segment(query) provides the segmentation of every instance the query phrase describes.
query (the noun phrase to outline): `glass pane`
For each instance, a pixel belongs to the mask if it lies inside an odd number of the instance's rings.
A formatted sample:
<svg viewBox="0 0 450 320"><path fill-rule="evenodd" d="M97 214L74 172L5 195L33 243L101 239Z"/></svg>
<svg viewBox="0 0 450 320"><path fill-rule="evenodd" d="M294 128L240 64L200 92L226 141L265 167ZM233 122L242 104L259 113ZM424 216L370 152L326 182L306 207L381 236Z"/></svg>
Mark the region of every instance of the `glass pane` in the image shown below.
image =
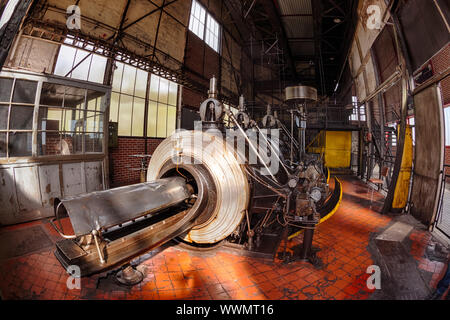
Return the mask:
<svg viewBox="0 0 450 320"><path fill-rule="evenodd" d="M72 134L68 134L62 135L62 139L67 142L67 143L70 147L69 142L72 146L71 149L71 153L74 154L78 154L82 153L82 149L83 143L84 134L82 133L70 133Z"/></svg>
<svg viewBox="0 0 450 320"><path fill-rule="evenodd" d="M94 112L86 112L86 132L96 132L95 123L96 117L96 113Z"/></svg>
<svg viewBox="0 0 450 320"><path fill-rule="evenodd" d="M92 82L101 83L103 83L104 79L104 75L106 67L107 59L104 57L97 55L93 55L92 59L91 68L90 66L89 76L88 80Z"/></svg>
<svg viewBox="0 0 450 320"><path fill-rule="evenodd" d="M65 90L65 86L48 83L43 83L40 100L40 104L43 105L62 107L63 105L64 94Z"/></svg>
<svg viewBox="0 0 450 320"><path fill-rule="evenodd" d="M92 100L88 100L88 105L87 109L93 111L95 111L97 106L97 99L90 99Z"/></svg>
<svg viewBox="0 0 450 320"><path fill-rule="evenodd" d="M0 130L7 130L8 117L9 107L10 106L4 105L0 105Z"/></svg>
<svg viewBox="0 0 450 320"><path fill-rule="evenodd" d="M75 56L76 52L76 49L68 46L61 45L56 64L54 74L61 76L66 76L68 72L72 69Z"/></svg>
<svg viewBox="0 0 450 320"><path fill-rule="evenodd" d="M38 83L34 81L22 80L16 80L14 91L13 100L13 102L20 103L26 103L33 104L35 103L35 99L37 84Z"/></svg>
<svg viewBox="0 0 450 320"><path fill-rule="evenodd" d="M134 89L136 78L136 68L132 67L128 65L125 65L124 68L122 84L121 93L125 93L131 95L135 94L134 93Z"/></svg>
<svg viewBox="0 0 450 320"><path fill-rule="evenodd" d="M23 133L19 133L15 132L17 133L10 133L9 136L9 156L12 157L22 157L31 156L32 154L32 134L31 132Z"/></svg>
<svg viewBox="0 0 450 320"><path fill-rule="evenodd" d="M71 154L71 139L61 139L60 133L56 132L43 132L38 134L38 155L67 155Z"/></svg>
<svg viewBox="0 0 450 320"><path fill-rule="evenodd" d="M176 128L176 107L172 107L170 106L168 107L167 122L167 135L169 136L173 134Z"/></svg>
<svg viewBox="0 0 450 320"><path fill-rule="evenodd" d="M169 83L168 80L162 78L160 79L159 96L159 102L166 104L167 104L168 100Z"/></svg>
<svg viewBox="0 0 450 320"><path fill-rule="evenodd" d="M113 122L117 122L118 120L119 101L119 94L114 92L111 94L110 113L110 117L109 121Z"/></svg>
<svg viewBox="0 0 450 320"><path fill-rule="evenodd" d="M62 119L63 111L62 109L48 108L40 108L39 110L38 127L39 130L47 130L62 131L63 129Z"/></svg>
<svg viewBox="0 0 450 320"><path fill-rule="evenodd" d="M6 140L6 133L0 133L0 157L6 157L6 148L7 147Z"/></svg>
<svg viewBox="0 0 450 320"><path fill-rule="evenodd" d="M130 136L131 134L132 107L133 99L133 98L129 96L125 95L121 95L120 99L118 129L118 134L121 136Z"/></svg>
<svg viewBox="0 0 450 320"><path fill-rule="evenodd" d="M11 92L13 83L13 79L5 78L0 78L0 102L9 102L11 98Z"/></svg>
<svg viewBox="0 0 450 320"><path fill-rule="evenodd" d="M102 148L103 140L103 135L101 134L86 134L85 137L85 149L86 153L102 153L103 147Z"/></svg>
<svg viewBox="0 0 450 320"><path fill-rule="evenodd" d="M81 50L77 50L76 57L74 63L74 68L76 65L76 67L72 72L72 73L71 77L76 79L85 80L85 82L88 78L88 75L92 57L88 52Z"/></svg>
<svg viewBox="0 0 450 320"><path fill-rule="evenodd" d="M157 112L157 104L158 103L151 101L149 103L148 115L147 132L147 136L150 137L156 137L156 132Z"/></svg>
<svg viewBox="0 0 450 320"><path fill-rule="evenodd" d="M151 77L150 89L149 98L152 100L156 101L158 100L159 82L159 77L152 74Z"/></svg>
<svg viewBox="0 0 450 320"><path fill-rule="evenodd" d="M102 113L96 113L95 120L95 125L96 131L94 132L99 132L99 133L103 132L104 114Z"/></svg>
<svg viewBox="0 0 450 320"><path fill-rule="evenodd" d="M162 104L158 104L157 129L157 137L160 138L165 138L167 135L167 105Z"/></svg>
<svg viewBox="0 0 450 320"><path fill-rule="evenodd" d="M148 73L142 70L139 70L138 68L137 73L136 81L135 96L137 96L143 98L145 98L146 94L147 82Z"/></svg>
<svg viewBox="0 0 450 320"><path fill-rule="evenodd" d="M77 88L75 87L65 87L64 107L71 108L80 108L84 109L84 106L86 94L86 89Z"/></svg>
<svg viewBox="0 0 450 320"><path fill-rule="evenodd" d="M145 105L145 100L140 98L135 98L134 100L133 113L132 136L137 136L142 137L144 133L144 127Z"/></svg>
<svg viewBox="0 0 450 320"><path fill-rule="evenodd" d="M72 110L64 110L64 118L63 120L64 126L62 131L75 131L76 127L77 119L76 115L80 113L80 111Z"/></svg>
<svg viewBox="0 0 450 320"><path fill-rule="evenodd" d="M167 102L171 105L176 106L177 104L177 102L178 86L176 83L170 82L169 91L169 102Z"/></svg>
<svg viewBox="0 0 450 320"><path fill-rule="evenodd" d="M117 67L114 71L112 89L113 91L120 92L121 87L121 83L122 79L123 71L124 64L119 62L115 62Z"/></svg>
<svg viewBox="0 0 450 320"><path fill-rule="evenodd" d="M12 106L11 110L10 129L23 130L32 130L33 118L34 109L33 107L23 106Z"/></svg>

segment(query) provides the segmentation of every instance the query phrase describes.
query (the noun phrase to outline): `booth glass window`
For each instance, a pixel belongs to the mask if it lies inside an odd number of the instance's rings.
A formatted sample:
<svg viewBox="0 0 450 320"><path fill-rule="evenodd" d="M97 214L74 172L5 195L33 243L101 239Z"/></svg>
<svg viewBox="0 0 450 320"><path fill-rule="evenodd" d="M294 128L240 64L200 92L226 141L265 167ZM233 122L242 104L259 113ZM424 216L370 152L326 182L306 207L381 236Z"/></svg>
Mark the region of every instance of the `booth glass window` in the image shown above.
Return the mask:
<svg viewBox="0 0 450 320"><path fill-rule="evenodd" d="M93 90L46 82L42 82L42 89L38 93L38 81L7 78L0 78L0 157L5 158L40 156L103 153L104 130L103 129L106 103L105 98L105 93ZM37 137L36 146L33 145L33 137Z"/></svg>

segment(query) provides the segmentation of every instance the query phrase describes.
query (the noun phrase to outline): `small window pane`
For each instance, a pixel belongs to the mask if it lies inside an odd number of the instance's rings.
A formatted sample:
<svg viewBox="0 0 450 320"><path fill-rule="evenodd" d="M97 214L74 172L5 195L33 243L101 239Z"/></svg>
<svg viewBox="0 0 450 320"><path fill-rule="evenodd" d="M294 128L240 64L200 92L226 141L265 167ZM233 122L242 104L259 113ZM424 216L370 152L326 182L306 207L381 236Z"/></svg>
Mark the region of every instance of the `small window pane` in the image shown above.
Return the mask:
<svg viewBox="0 0 450 320"><path fill-rule="evenodd" d="M89 70L92 58L92 55L89 55L89 53L85 51L81 50L77 50L76 57L74 63L74 67L76 67L73 71L71 77L77 79L87 81L88 77Z"/></svg>
<svg viewBox="0 0 450 320"><path fill-rule="evenodd" d="M43 83L40 100L40 104L43 105L59 107L63 106L64 95L65 91L65 86L48 83Z"/></svg>
<svg viewBox="0 0 450 320"><path fill-rule="evenodd" d="M38 154L43 156L48 155L67 155L71 153L71 144L68 144L67 140L62 140L60 133L56 132L43 132L38 134Z"/></svg>
<svg viewBox="0 0 450 320"><path fill-rule="evenodd" d="M34 109L33 107L21 106L12 106L11 110L10 129L11 130L15 129L18 130L32 130L33 118Z"/></svg>
<svg viewBox="0 0 450 320"><path fill-rule="evenodd" d="M132 97L125 95L121 95L120 99L120 103L119 110L120 110L119 117L118 134L121 136L130 136L131 134L132 109L133 99Z"/></svg>
<svg viewBox="0 0 450 320"><path fill-rule="evenodd" d="M18 103L24 103L33 104L35 103L35 99L37 86L37 82L33 81L23 80L16 80L14 91L13 100L13 102Z"/></svg>
<svg viewBox="0 0 450 320"><path fill-rule="evenodd" d="M119 62L115 62L117 67L114 72L113 79L112 90L118 92L120 92L122 79L124 64Z"/></svg>
<svg viewBox="0 0 450 320"><path fill-rule="evenodd" d="M95 111L97 107L97 99L92 99L88 101L88 108L86 109L93 111Z"/></svg>
<svg viewBox="0 0 450 320"><path fill-rule="evenodd" d="M96 132L95 123L96 117L96 113L94 112L86 112L86 132Z"/></svg>
<svg viewBox="0 0 450 320"><path fill-rule="evenodd" d="M110 113L110 121L113 122L117 122L118 120L119 102L119 94L117 93L113 93L111 94Z"/></svg>
<svg viewBox="0 0 450 320"><path fill-rule="evenodd" d="M158 104L158 111L157 130L157 137L160 138L165 138L167 135L167 105L162 104Z"/></svg>
<svg viewBox="0 0 450 320"><path fill-rule="evenodd" d="M7 147L6 140L6 133L0 133L0 157L6 157L6 151Z"/></svg>
<svg viewBox="0 0 450 320"><path fill-rule="evenodd" d="M159 93L159 97L158 101L162 103L167 104L168 103L168 99L169 83L167 79L161 78L160 81Z"/></svg>
<svg viewBox="0 0 450 320"><path fill-rule="evenodd" d="M97 134L89 134L85 136L86 142L86 152L89 153L99 153L103 152L103 134L99 134L95 133Z"/></svg>
<svg viewBox="0 0 450 320"><path fill-rule="evenodd" d="M178 86L176 83L170 82L169 91L169 104L175 106L176 106L177 102Z"/></svg>
<svg viewBox="0 0 450 320"><path fill-rule="evenodd" d="M11 91L13 83L13 79L5 78L0 78L0 102L9 102L11 98Z"/></svg>
<svg viewBox="0 0 450 320"><path fill-rule="evenodd" d="M54 74L61 76L66 76L68 72L72 69L75 56L77 50L75 48L63 45L61 45L56 64Z"/></svg>
<svg viewBox="0 0 450 320"><path fill-rule="evenodd" d="M135 95L136 96L143 98L147 97L146 96L147 85L147 81L148 73L142 70L138 69L137 72L136 82Z"/></svg>
<svg viewBox="0 0 450 320"><path fill-rule="evenodd" d="M62 109L46 108L43 107L39 109L38 128L40 130L48 130L61 131L63 130L62 119L63 111Z"/></svg>
<svg viewBox="0 0 450 320"><path fill-rule="evenodd" d="M92 82L101 83L103 83L107 60L106 58L98 55L93 55L92 59L91 68L90 66L89 76L88 80Z"/></svg>
<svg viewBox="0 0 450 320"><path fill-rule="evenodd" d="M78 108L85 109L85 105L86 90L84 89L73 87L65 87L64 106L64 107L73 108Z"/></svg>
<svg viewBox="0 0 450 320"><path fill-rule="evenodd" d="M170 106L168 107L167 124L167 135L169 136L173 134L176 128L176 107L172 107Z"/></svg>
<svg viewBox="0 0 450 320"><path fill-rule="evenodd" d="M152 100L156 101L158 100L159 84L159 77L152 74L151 77L150 89L149 98Z"/></svg>
<svg viewBox="0 0 450 320"><path fill-rule="evenodd" d="M156 133L157 113L157 103L150 100L149 104L148 115L147 132L147 136L150 137L156 137Z"/></svg>
<svg viewBox="0 0 450 320"><path fill-rule="evenodd" d="M15 132L17 133L10 133L9 136L9 156L12 157L22 157L31 156L32 154L32 134L31 132L23 133L19 133Z"/></svg>
<svg viewBox="0 0 450 320"><path fill-rule="evenodd" d="M145 99L136 98L134 99L133 114L132 136L137 136L142 137L144 132L144 127L145 105Z"/></svg>
<svg viewBox="0 0 450 320"><path fill-rule="evenodd" d="M9 107L9 106L4 105L0 105L0 130L7 130L8 117Z"/></svg>
<svg viewBox="0 0 450 320"><path fill-rule="evenodd" d="M133 67L125 64L124 68L122 84L121 93L125 93L131 95L135 94L134 93L134 89L136 78L136 68Z"/></svg>

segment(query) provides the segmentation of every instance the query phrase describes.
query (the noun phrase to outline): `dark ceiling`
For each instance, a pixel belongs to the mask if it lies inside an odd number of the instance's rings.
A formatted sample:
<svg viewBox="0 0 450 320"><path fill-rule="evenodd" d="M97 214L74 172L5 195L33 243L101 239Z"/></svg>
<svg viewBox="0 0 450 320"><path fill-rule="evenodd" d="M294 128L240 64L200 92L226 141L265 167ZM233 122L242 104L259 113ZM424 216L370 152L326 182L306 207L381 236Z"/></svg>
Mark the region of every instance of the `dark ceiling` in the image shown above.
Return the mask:
<svg viewBox="0 0 450 320"><path fill-rule="evenodd" d="M225 2L236 24L247 47L251 47L251 55L256 62L266 63L271 61L273 65L279 67L280 75L285 85L302 83L301 84L315 86L322 95L332 95L342 71L352 39L358 1L353 0L230 0ZM277 84L271 79L257 80L255 86L260 91L272 91Z"/></svg>

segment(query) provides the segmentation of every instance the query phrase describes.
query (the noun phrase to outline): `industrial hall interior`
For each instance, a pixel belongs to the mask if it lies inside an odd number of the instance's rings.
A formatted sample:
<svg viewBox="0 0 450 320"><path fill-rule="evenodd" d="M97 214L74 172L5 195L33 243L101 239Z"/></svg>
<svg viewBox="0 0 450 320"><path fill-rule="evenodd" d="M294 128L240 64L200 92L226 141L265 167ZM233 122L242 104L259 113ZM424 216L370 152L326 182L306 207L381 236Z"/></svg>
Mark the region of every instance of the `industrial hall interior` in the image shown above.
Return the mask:
<svg viewBox="0 0 450 320"><path fill-rule="evenodd" d="M449 300L450 273L450 2L443 0L0 0L0 300L201 300L258 301L300 300Z"/></svg>

